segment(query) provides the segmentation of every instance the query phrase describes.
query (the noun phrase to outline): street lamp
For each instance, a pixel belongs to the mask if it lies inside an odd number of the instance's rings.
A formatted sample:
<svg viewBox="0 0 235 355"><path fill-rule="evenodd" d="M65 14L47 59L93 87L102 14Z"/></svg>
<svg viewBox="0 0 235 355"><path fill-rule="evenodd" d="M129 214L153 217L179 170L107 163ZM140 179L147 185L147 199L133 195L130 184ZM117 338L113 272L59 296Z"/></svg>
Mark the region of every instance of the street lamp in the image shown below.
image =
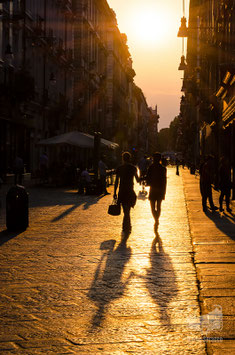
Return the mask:
<svg viewBox="0 0 235 355"><path fill-rule="evenodd" d="M185 61L185 57L183 54L181 57L181 61L179 65L178 70L185 70L187 67L187 65Z"/></svg>
<svg viewBox="0 0 235 355"><path fill-rule="evenodd" d="M183 16L181 19L181 25L178 32L177 36L180 37L187 37L188 35L188 29L186 25L186 21L187 21L185 17Z"/></svg>
<svg viewBox="0 0 235 355"><path fill-rule="evenodd" d="M10 44L9 43L6 47L4 55L4 85L6 86L10 85L10 83L12 76L12 68L13 70L12 62L14 58L13 52L12 52Z"/></svg>
<svg viewBox="0 0 235 355"><path fill-rule="evenodd" d="M98 181L98 165L100 157L100 147L101 141L100 143L101 137L101 132L94 132L94 143L93 152L94 166L95 182L97 185Z"/></svg>

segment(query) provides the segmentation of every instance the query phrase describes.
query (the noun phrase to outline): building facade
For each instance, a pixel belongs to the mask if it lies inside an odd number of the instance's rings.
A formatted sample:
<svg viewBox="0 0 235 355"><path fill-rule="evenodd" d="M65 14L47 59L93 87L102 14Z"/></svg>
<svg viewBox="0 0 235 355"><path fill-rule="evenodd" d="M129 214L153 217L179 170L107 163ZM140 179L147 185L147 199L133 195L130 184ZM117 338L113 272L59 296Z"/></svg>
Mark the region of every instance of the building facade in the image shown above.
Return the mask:
<svg viewBox="0 0 235 355"><path fill-rule="evenodd" d="M38 169L40 154L43 150L37 143L42 139L75 130L87 133L101 132L102 137L118 143L121 149L132 149L133 144L146 144L147 123L151 114L141 90L134 83L135 72L132 67L132 62L125 34L120 33L114 11L110 8L106 0L0 0L0 169L2 174L12 171L13 162L17 154L23 158L26 170L32 172Z"/></svg>
<svg viewBox="0 0 235 355"><path fill-rule="evenodd" d="M11 170L16 154L23 158L26 169L31 171L37 169L39 150L36 145L38 140L66 131L69 121L73 106L73 53L74 49L72 1L66 1L40 0L36 1L22 0L0 2L1 74L1 89L0 130L1 134L0 147L0 156L1 171L5 172Z"/></svg>
<svg viewBox="0 0 235 355"><path fill-rule="evenodd" d="M181 101L181 109L184 132L184 138L187 142L187 135L191 134L192 140L184 147L190 155L190 159L198 163L200 158L208 154L214 154L218 163L221 156L227 156L234 172L235 160L235 141L234 137L235 117L234 91L235 75L235 33L234 2L229 0L209 0L205 1L199 0L191 0L190 3L187 52L187 63L184 73L184 78L182 90L184 94Z"/></svg>

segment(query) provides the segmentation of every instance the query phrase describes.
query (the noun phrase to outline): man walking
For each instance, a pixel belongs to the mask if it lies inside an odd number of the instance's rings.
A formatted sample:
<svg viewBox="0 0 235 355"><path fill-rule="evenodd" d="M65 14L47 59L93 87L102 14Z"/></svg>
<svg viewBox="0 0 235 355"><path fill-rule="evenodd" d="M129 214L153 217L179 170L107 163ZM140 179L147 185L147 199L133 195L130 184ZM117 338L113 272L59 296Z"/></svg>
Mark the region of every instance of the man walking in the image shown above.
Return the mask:
<svg viewBox="0 0 235 355"><path fill-rule="evenodd" d="M118 198L118 202L122 205L124 215L123 220L122 227L125 238L131 233L131 222L130 213L131 207L134 208L136 201L136 195L134 189L134 177L138 183L140 179L137 173L137 169L131 162L131 156L129 152L124 152L122 155L123 164L117 168L116 173L116 177L114 189L114 199L117 199L117 189L119 186Z"/></svg>

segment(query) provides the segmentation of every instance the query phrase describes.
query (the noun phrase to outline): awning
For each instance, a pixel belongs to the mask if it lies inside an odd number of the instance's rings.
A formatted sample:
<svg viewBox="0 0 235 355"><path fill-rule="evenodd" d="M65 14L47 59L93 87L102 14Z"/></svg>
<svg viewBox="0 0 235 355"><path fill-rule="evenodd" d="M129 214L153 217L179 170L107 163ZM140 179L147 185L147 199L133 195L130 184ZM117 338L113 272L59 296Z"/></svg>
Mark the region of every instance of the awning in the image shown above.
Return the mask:
<svg viewBox="0 0 235 355"><path fill-rule="evenodd" d="M94 146L94 136L93 136L89 134L77 131L74 131L70 132L55 136L46 139L40 140L37 144L37 145L46 146L61 145L65 144L77 146L81 148L93 148ZM119 147L120 146L116 143L112 142L103 138L101 138L100 143L101 141L101 146L110 148L111 149L115 149Z"/></svg>

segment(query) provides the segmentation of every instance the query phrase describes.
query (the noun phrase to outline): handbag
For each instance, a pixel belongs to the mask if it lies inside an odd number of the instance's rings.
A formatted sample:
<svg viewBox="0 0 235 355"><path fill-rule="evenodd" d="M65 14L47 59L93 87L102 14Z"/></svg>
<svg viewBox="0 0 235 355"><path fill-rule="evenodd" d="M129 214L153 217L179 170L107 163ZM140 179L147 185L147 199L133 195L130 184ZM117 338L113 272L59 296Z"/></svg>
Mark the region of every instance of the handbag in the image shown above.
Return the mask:
<svg viewBox="0 0 235 355"><path fill-rule="evenodd" d="M113 199L112 203L113 204L109 205L108 210L108 214L113 215L111 216L115 216L120 215L121 211L121 208L120 203L117 202L117 199Z"/></svg>

